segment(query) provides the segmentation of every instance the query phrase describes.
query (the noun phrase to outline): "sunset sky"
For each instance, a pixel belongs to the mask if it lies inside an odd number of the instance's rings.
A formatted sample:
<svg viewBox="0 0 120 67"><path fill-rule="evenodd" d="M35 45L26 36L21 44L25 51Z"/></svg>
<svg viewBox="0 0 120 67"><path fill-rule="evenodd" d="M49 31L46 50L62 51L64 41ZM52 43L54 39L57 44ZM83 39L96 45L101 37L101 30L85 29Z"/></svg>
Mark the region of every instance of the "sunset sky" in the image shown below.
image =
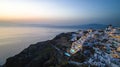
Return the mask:
<svg viewBox="0 0 120 67"><path fill-rule="evenodd" d="M120 0L0 0L0 21L4 22L8 21L6 22L12 21L16 22L29 21L27 22L32 21L40 21L38 22L42 21L46 21L63 20L84 20L101 19L111 19L120 21L119 18L120 20Z"/></svg>

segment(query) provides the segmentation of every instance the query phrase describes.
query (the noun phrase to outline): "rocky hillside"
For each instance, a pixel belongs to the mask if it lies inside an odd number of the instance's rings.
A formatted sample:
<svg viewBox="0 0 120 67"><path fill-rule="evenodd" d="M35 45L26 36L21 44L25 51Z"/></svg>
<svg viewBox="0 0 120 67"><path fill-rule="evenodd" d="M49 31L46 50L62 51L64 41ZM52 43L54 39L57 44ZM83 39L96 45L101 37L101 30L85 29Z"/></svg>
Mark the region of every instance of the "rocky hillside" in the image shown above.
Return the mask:
<svg viewBox="0 0 120 67"><path fill-rule="evenodd" d="M70 67L71 65L69 66L68 62L67 64L67 58L60 52L54 47L52 46L55 46L64 51L65 49L71 46L70 43L70 41L69 41L71 33L63 33L57 36L52 40L44 41L45 42L40 42L36 44L31 45L27 48L22 51L22 52L17 55L16 55L13 57L8 58L6 63L5 63L4 67L64 67L62 66L66 67L64 66Z"/></svg>

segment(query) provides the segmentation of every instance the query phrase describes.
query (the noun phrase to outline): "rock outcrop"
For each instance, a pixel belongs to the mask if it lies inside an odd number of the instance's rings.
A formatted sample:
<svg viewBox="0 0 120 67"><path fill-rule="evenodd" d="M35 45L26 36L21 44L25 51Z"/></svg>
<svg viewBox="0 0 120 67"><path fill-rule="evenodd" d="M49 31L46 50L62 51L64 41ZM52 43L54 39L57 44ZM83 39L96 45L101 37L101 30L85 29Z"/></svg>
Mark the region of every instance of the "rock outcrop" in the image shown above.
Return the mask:
<svg viewBox="0 0 120 67"><path fill-rule="evenodd" d="M65 66L63 67L67 66L70 67L71 65L69 66L68 62L67 64L67 58L62 54L65 49L71 46L70 43L69 38L70 40L71 33L63 33L57 36L52 40L50 40L42 42L38 42L37 44L33 44L29 46L29 47L25 49L20 53L16 55L13 57L8 58L6 62L3 67L61 67ZM54 47L52 46L54 46L58 47L61 51L61 53Z"/></svg>

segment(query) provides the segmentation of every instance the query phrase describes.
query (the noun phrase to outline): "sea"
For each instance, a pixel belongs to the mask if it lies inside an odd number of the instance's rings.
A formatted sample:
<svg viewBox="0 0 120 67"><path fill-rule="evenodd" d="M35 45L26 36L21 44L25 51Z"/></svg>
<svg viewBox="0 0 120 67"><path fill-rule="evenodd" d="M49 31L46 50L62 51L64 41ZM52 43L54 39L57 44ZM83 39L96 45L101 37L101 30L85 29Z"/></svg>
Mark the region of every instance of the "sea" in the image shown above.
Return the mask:
<svg viewBox="0 0 120 67"><path fill-rule="evenodd" d="M49 40L53 39L55 36L61 33L72 32L72 31L76 31L79 29L65 28L57 28L41 27L0 27L0 65L3 65L6 61L7 58L14 56L17 54L18 54L23 50L29 46L29 45L34 44L38 42Z"/></svg>

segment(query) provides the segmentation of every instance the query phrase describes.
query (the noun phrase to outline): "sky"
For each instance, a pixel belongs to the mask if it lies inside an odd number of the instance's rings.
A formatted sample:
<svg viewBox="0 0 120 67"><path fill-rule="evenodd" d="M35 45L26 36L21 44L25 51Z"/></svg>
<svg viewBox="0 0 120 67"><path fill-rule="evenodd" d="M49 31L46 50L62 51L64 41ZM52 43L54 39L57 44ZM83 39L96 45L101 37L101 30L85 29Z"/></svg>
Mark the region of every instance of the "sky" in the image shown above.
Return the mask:
<svg viewBox="0 0 120 67"><path fill-rule="evenodd" d="M60 21L67 21L67 22L66 24L69 24L70 22L69 23L68 21L72 21L71 24L74 24L74 21L76 21L76 24L82 23L83 21L87 23L89 23L93 21L95 22L100 21L105 21L107 24L109 20L111 23L116 22L114 23L119 24L120 20L120 0L0 0L0 23L6 22L10 23L8 22L31 23L43 23L43 21L47 21L47 23L49 24L49 23L53 24L52 20L53 21L57 21L54 23L59 24L60 24ZM48 22L48 21L52 21L50 22Z"/></svg>

